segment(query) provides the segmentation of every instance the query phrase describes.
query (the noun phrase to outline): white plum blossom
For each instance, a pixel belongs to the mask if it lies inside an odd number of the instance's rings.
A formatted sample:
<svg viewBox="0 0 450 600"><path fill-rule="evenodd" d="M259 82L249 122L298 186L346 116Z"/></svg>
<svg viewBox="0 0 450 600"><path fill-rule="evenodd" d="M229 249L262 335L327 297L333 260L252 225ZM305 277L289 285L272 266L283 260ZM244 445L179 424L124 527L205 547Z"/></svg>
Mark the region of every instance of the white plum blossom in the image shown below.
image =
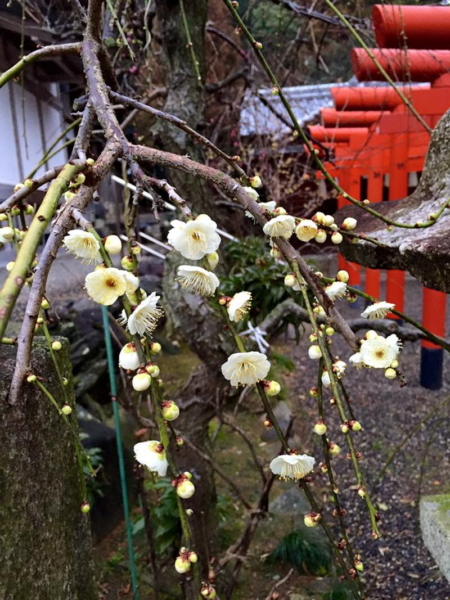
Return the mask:
<svg viewBox="0 0 450 600"><path fill-rule="evenodd" d="M250 309L251 305L252 296L250 292L242 291L244 292L239 292L232 297L228 304L227 309L228 314L231 321L237 322L243 319Z"/></svg>
<svg viewBox="0 0 450 600"><path fill-rule="evenodd" d="M360 350L361 360L366 366L376 368L381 368L385 369L389 367L394 360L396 360L400 350L399 339L394 333L387 338L378 335L376 338L366 339L362 341Z"/></svg>
<svg viewBox="0 0 450 600"><path fill-rule="evenodd" d="M164 315L163 311L157 304L160 298L154 291L137 306L127 320L127 329L132 335L137 334L141 336L152 333L156 327L159 319Z"/></svg>
<svg viewBox="0 0 450 600"><path fill-rule="evenodd" d="M297 226L295 230L296 235L300 241L307 242L311 240L316 236L318 232L318 228L315 222L309 219L302 219Z"/></svg>
<svg viewBox="0 0 450 600"><path fill-rule="evenodd" d="M349 357L349 362L354 366L360 369L364 367L364 363L362 359L361 354L362 353L358 352Z"/></svg>
<svg viewBox="0 0 450 600"><path fill-rule="evenodd" d="M205 213L186 223L178 220L171 221L172 228L168 235L168 242L186 258L193 260L200 260L206 255L216 251L221 242L220 237L217 232L217 224Z"/></svg>
<svg viewBox="0 0 450 600"><path fill-rule="evenodd" d="M139 286L140 281L138 277L131 273L132 272L123 271L123 274L125 278L126 282L126 293L128 297L132 296Z"/></svg>
<svg viewBox="0 0 450 600"><path fill-rule="evenodd" d="M266 211L271 212L275 210L276 206L276 202L274 201L270 201L266 202L260 202L258 203L259 207ZM246 211L245 214L248 218L252 218L255 222L255 217L248 211Z"/></svg>
<svg viewBox="0 0 450 600"><path fill-rule="evenodd" d="M270 464L270 468L273 474L280 476L280 479L291 479L298 480L304 477L312 471L316 460L312 457L307 455L285 454L286 455L281 455L272 460Z"/></svg>
<svg viewBox="0 0 450 600"><path fill-rule="evenodd" d="M95 262L99 263L103 261L100 251L100 243L93 234L82 230L72 230L64 237L63 242L67 250L77 258L81 259L83 263L90 264Z"/></svg>
<svg viewBox="0 0 450 600"><path fill-rule="evenodd" d="M333 301L338 298L341 298L345 296L347 292L347 287L346 283L336 281L331 284L324 289L325 293L329 299Z"/></svg>
<svg viewBox="0 0 450 600"><path fill-rule="evenodd" d="M134 446L135 459L141 464L147 467L151 471L155 472L161 476L165 476L168 468L168 463L163 445L158 441L148 441L139 443Z"/></svg>
<svg viewBox="0 0 450 600"><path fill-rule="evenodd" d="M176 280L181 284L181 286L191 292L196 293L202 296L212 296L220 284L219 280L215 274L200 267L187 265L183 265L178 268Z"/></svg>
<svg viewBox="0 0 450 600"><path fill-rule="evenodd" d="M395 309L395 304L384 301L380 301L369 306L361 313L361 316L370 320L380 318L384 318L394 307Z"/></svg>
<svg viewBox="0 0 450 600"><path fill-rule="evenodd" d="M333 371L338 378L342 378L345 373L345 372L347 365L344 361L340 360L336 360L333 364Z"/></svg>
<svg viewBox="0 0 450 600"><path fill-rule="evenodd" d="M288 240L292 235L295 228L295 220L293 216L287 215L280 215L273 218L264 225L263 230L265 234L271 237L282 237Z"/></svg>
<svg viewBox="0 0 450 600"><path fill-rule="evenodd" d="M265 354L255 351L235 353L229 356L227 362L222 365L222 373L226 379L230 381L233 386L246 385L254 384L266 378L271 366Z"/></svg>
<svg viewBox="0 0 450 600"><path fill-rule="evenodd" d="M243 188L248 195L255 201L257 202L259 199L259 195L257 191L252 187L249 187L247 186Z"/></svg>
<svg viewBox="0 0 450 600"><path fill-rule="evenodd" d="M86 276L85 285L87 292L91 299L98 303L106 306L111 305L121 296L125 293L127 286L127 282L124 276L125 272L113 267L109 268L98 268Z"/></svg>
<svg viewBox="0 0 450 600"><path fill-rule="evenodd" d="M140 364L139 356L134 343L127 343L121 350L119 354L119 366L127 370L135 370L139 368Z"/></svg>

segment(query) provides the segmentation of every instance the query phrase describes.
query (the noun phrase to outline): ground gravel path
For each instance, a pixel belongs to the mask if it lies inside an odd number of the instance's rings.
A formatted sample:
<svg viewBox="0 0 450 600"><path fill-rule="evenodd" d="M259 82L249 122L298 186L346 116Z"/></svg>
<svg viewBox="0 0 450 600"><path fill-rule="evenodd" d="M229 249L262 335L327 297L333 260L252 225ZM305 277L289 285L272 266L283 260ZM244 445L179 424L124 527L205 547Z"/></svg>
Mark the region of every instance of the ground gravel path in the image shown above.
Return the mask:
<svg viewBox="0 0 450 600"><path fill-rule="evenodd" d="M354 475L351 464L346 458L346 446L343 434L339 430L340 421L336 409L330 406L328 392L325 403L329 437L342 447L342 453L334 461L342 503L348 511L345 519L350 528L355 547L360 551L366 568L364 576L368 585L367 600L450 600L450 585L441 575L423 542L420 533L418 504L421 495L444 493L450 493L450 450L448 441L450 429L450 403L415 434L389 467L381 483L374 491L374 500L380 507L382 539L373 542L364 501L357 496ZM393 448L400 444L404 437L437 403L450 394L450 376L445 368L444 387L434 393L419 386L420 344L406 343L400 358L400 365L408 383L401 389L399 383L386 380L382 371L349 369L344 381L352 400L356 415L365 430L354 436L357 448L363 455L363 467L371 486ZM304 340L290 352L297 368L290 387L299 394L300 415L299 434L306 444L313 444L311 450L320 457L320 445L316 435L305 440L305 427L314 423L316 413L313 400L308 395L309 386L314 385L314 374L311 362L307 356L308 340L306 335ZM420 319L421 288L416 282L408 282L407 313ZM332 351L345 361L350 354L342 341L336 335ZM327 480L326 475L315 475L314 482L317 493L325 495ZM345 314L350 318L360 314L340 300Z"/></svg>

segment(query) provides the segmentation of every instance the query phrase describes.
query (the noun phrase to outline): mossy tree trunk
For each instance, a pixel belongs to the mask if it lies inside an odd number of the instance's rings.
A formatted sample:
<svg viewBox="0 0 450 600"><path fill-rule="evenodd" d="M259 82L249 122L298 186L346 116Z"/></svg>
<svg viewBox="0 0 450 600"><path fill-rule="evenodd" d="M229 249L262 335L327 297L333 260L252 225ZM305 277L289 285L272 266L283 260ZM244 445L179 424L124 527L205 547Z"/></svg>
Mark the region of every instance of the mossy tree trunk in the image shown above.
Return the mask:
<svg viewBox="0 0 450 600"><path fill-rule="evenodd" d="M47 397L33 384L26 384L19 402L12 406L7 401L7 395L16 360L16 349L12 346L0 345L0 495L0 545L1 549L0 572L0 599L9 600L96 600L98 596L93 575L89 516L81 513L83 476L77 460L74 436L61 416ZM37 341L33 349L32 368L62 406L63 391L56 376L47 346ZM63 340L63 348L58 354L63 375L71 380L70 360L67 341ZM72 383L65 390L74 410L70 418L77 429Z"/></svg>
<svg viewBox="0 0 450 600"><path fill-rule="evenodd" d="M173 287L179 261L175 258L166 261L164 277L165 296L170 300L169 315L178 331L182 333L190 347L206 364L194 372L188 382L177 394L175 399L182 410L180 418L176 422L177 429L192 441L203 453L208 453L208 424L214 414L214 400L224 381L219 382L220 369L218 364L224 355L219 347L214 351L217 320L204 302L192 297L188 298ZM167 97L163 110L186 120L192 128L197 129L201 125L204 109L205 50L205 32L208 4L207 0L184 1L186 16L201 79L199 81L189 48L179 0L156 0L156 13L158 24L158 37L161 42L166 79ZM195 549L201 562L203 577L207 575L207 559L211 557L216 532L215 519L215 505L216 499L213 475L210 465L185 444L178 454L178 461L182 470L192 471L195 478L196 492L189 504L195 510L190 520L194 536ZM213 202L210 191L202 180L178 171L171 171L167 176L180 194L189 204L195 214L206 213L213 214ZM203 151L188 135L165 122L161 121L156 124L154 131L157 142L164 150L191 157L204 163Z"/></svg>

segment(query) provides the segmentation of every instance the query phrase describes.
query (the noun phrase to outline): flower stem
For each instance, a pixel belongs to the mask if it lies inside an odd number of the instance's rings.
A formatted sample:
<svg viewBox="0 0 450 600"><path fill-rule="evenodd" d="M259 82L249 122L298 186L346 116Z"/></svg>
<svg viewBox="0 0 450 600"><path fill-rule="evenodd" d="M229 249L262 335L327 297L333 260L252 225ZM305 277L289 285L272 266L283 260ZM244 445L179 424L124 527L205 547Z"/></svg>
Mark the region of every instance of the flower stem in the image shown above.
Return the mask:
<svg viewBox="0 0 450 600"><path fill-rule="evenodd" d="M302 295L315 334L329 375L332 392L337 406L340 418L343 423L348 421L342 402L336 376L333 370L333 365L329 349L319 328L313 312L305 286L301 286ZM365 490L364 500L365 500L373 532L379 537L380 535L376 519L377 512L373 505L366 485L364 476L361 470L357 454L352 436L349 430L345 436L349 450L358 485Z"/></svg>

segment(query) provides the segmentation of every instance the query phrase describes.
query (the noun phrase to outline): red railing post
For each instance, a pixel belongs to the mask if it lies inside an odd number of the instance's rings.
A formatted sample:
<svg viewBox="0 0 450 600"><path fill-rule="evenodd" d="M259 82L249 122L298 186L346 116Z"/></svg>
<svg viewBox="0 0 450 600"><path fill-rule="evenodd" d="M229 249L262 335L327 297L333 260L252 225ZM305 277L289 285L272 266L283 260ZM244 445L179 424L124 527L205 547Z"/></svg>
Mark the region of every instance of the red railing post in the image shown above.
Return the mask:
<svg viewBox="0 0 450 600"><path fill-rule="evenodd" d="M421 358L420 381L421 385L427 389L436 390L442 388L443 356L443 349L438 345L427 340L422 340L421 347ZM440 337L445 337L446 313L446 309L447 299L446 294L424 287L423 292L422 317L422 325L431 332Z"/></svg>
<svg viewBox="0 0 450 600"><path fill-rule="evenodd" d="M389 173L390 178L389 187L389 200L398 200L406 197L408 193L408 174L407 170L408 152L408 134L404 134L391 135L391 154L390 161L391 165ZM398 311L404 312L405 275L404 271L398 270L389 270L387 273L386 298L388 302L394 303ZM394 314L390 318L398 318Z"/></svg>

